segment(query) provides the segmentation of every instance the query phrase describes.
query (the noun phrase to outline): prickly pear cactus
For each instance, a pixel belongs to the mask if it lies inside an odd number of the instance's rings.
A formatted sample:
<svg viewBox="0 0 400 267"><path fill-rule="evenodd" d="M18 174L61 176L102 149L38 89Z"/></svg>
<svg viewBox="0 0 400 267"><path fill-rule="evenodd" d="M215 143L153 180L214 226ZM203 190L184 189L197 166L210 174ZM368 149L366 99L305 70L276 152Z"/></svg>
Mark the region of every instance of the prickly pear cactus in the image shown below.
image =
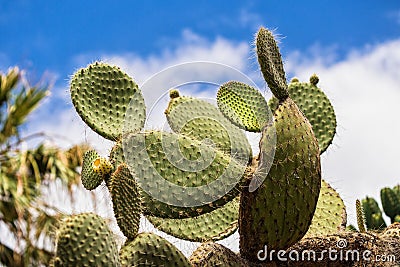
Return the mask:
<svg viewBox="0 0 400 267"><path fill-rule="evenodd" d="M109 230L100 232L108 245L93 251L104 254L93 260L100 266L105 259L112 258L112 266L169 266L250 266L258 261L257 252L265 247L276 250L288 248L303 238L335 234L343 230L346 220L344 205L336 191L327 183L321 180L320 155L332 141L336 126L336 120L330 102L317 86L318 78L313 75L308 84L292 81L288 86L279 49L271 32L262 27L257 34L256 44L258 60L263 75L275 98L267 102L259 90L240 82L232 81L222 84L217 94L217 107L205 101L187 96L183 96L175 89L170 91L170 101L164 113L172 132L144 128L146 110L141 91L132 78L117 67L100 62L96 62L76 72L71 81L71 98L77 112L85 123L100 135L116 142L108 158L100 157L96 151L86 152L82 169L82 183L86 189L93 190L104 181L110 193L115 217L120 229L128 239L116 256ZM91 245L100 242L92 236L87 236L81 230L91 233L93 224L98 229L105 229L102 220L94 215L81 215L85 220L73 223L85 225L72 234L62 227L54 263L64 265L63 261L82 266L92 263L94 256L85 250L73 262L71 251L66 251L62 244L67 243ZM139 233L139 220L143 214L158 229L178 238L205 243L188 259L168 241L152 233ZM238 229L240 236L240 254L236 254L223 246L210 242L226 238ZM253 156L250 145L243 130L261 133L259 155ZM62 241L73 236L73 241Z"/></svg>

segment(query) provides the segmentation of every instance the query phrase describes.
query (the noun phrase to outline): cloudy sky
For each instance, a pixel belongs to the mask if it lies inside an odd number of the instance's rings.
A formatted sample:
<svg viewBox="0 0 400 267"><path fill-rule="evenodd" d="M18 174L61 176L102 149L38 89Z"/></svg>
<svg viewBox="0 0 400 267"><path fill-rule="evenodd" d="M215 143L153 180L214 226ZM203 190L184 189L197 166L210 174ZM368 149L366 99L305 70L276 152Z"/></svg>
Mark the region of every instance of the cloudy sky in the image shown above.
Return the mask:
<svg viewBox="0 0 400 267"><path fill-rule="evenodd" d="M330 98L337 114L338 125L337 134L332 145L322 158L323 177L340 192L348 207L349 221L354 223L355 218L354 207L355 199L370 196L379 197L379 188L395 185L400 182L400 166L399 161L400 137L400 61L400 4L398 0L316 1L219 1L210 2L204 1L162 1L56 1L0 0L0 70L5 72L9 66L17 65L26 70L30 81L37 82L43 79L54 82L52 93L45 103L31 118L29 125L24 131L44 131L54 136L53 142L63 146L84 141L88 141L106 153L110 144L87 129L76 115L68 95L68 81L71 74L77 69L97 60L103 60L121 66L142 86L153 75L170 66L191 61L208 61L221 63L239 70L252 79L268 98L270 94L261 77L254 53L253 40L254 34L261 25L274 30L279 39L288 79L296 76L305 82L313 72L320 76L320 85ZM154 101L169 88L161 88L143 92L147 101ZM226 73L215 72L212 68L201 70L212 79L221 80ZM215 97L215 89L204 91L195 90L190 94L205 97ZM183 73L174 73L177 77L189 74Z"/></svg>

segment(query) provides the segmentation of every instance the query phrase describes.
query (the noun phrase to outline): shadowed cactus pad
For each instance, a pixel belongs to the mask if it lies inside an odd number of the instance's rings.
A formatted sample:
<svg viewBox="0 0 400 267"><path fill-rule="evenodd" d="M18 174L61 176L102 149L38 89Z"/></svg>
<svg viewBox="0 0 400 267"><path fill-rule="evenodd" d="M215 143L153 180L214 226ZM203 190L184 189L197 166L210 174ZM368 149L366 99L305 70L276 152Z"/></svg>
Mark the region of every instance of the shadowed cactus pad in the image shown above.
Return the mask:
<svg viewBox="0 0 400 267"><path fill-rule="evenodd" d="M285 100L289 95L287 88L286 78L281 56L279 49L272 33L272 32L262 27L261 27L258 32L256 36L256 50L259 64L264 78L272 92L279 100Z"/></svg>
<svg viewBox="0 0 400 267"><path fill-rule="evenodd" d="M176 219L159 218L151 216L147 216L147 219L158 229L177 238L197 242L203 242L211 240L215 241L223 239L234 233L237 229L238 224L239 202L239 197L236 197L235 199L221 207L210 212L192 218Z"/></svg>
<svg viewBox="0 0 400 267"><path fill-rule="evenodd" d="M318 141L321 153L325 151L332 141L336 132L336 116L332 105L326 94L321 89L317 87L318 78L315 74L310 77L310 83L302 83L293 78L288 87L289 95L298 106L299 108L310 122L313 128L313 131ZM277 98L273 97L268 104L273 111L277 108L279 102Z"/></svg>
<svg viewBox="0 0 400 267"><path fill-rule="evenodd" d="M151 233L141 233L132 241L128 242L121 248L120 255L122 266L127 267L133 266L137 267L141 266L146 267L166 266L177 267L190 267L191 265L184 255L173 245L163 238Z"/></svg>
<svg viewBox="0 0 400 267"><path fill-rule="evenodd" d="M305 236L306 237L320 236L334 234L345 230L346 224L347 222L346 209L343 201L337 192L325 181L321 179L321 187L319 196L315 212L313 217L312 222Z"/></svg>
<svg viewBox="0 0 400 267"><path fill-rule="evenodd" d="M60 227L57 233L56 248L56 255L54 261L54 267L77 266L82 266L86 267L97 266L120 266L118 251L113 234L109 229L104 219L97 215L92 213L82 213L84 214L73 215L68 217L61 222Z"/></svg>
<svg viewBox="0 0 400 267"><path fill-rule="evenodd" d="M250 266L247 262L238 255L222 245L215 243L210 242L202 244L194 251L189 259L192 266L197 267L212 267L216 266L231 267L246 267Z"/></svg>
<svg viewBox="0 0 400 267"><path fill-rule="evenodd" d="M126 164L121 164L111 176L110 192L112 200L114 213L119 227L124 234L129 239L133 239L137 236L139 228L140 217L142 210L142 202L138 186L131 174Z"/></svg>
<svg viewBox="0 0 400 267"><path fill-rule="evenodd" d="M102 63L96 62L83 69L78 70L74 75L70 84L70 91L73 104L77 112L86 124L96 132L106 138L112 140L116 140L122 133L124 127L124 132L138 132L143 127L145 119L145 109L144 100L140 91L136 83L127 74L123 72L117 67ZM126 111L129 116L125 118Z"/></svg>
<svg viewBox="0 0 400 267"><path fill-rule="evenodd" d="M276 110L274 116L274 123L277 138L276 143L275 157L270 170L262 185L255 191L251 193L244 189L241 196L240 222L239 226L241 255L251 261L257 262L257 252L267 245L269 249L285 249L299 240L305 235L312 220L320 191L321 179L319 152L318 145L309 123L292 100L288 97Z"/></svg>
<svg viewBox="0 0 400 267"><path fill-rule="evenodd" d="M144 213L152 216L171 218L184 218L196 216L209 212L227 203L239 194L238 188L243 177L246 167L239 164L234 160L214 148L189 137L173 133L150 131L129 136L123 140L124 156L127 164L135 174L139 185L143 191L141 192L144 199L145 207Z"/></svg>
<svg viewBox="0 0 400 267"><path fill-rule="evenodd" d="M394 189L387 187L382 189L381 190L380 194L381 196L382 206L385 213L388 217L390 217L392 224L395 220L395 216L400 215L400 192L398 192L396 188Z"/></svg>
<svg viewBox="0 0 400 267"><path fill-rule="evenodd" d="M100 185L103 180L105 176L98 172L94 170L95 161L100 158L97 152L93 150L89 150L84 154L82 167L81 178L83 186L88 190L92 190L96 188Z"/></svg>
<svg viewBox="0 0 400 267"><path fill-rule="evenodd" d="M217 95L217 100L218 106L222 113L233 123L239 127L251 132L261 132L263 126L271 120L272 116L267 103L261 93L256 89L246 84L239 82L232 81L224 84L219 88Z"/></svg>
<svg viewBox="0 0 400 267"><path fill-rule="evenodd" d="M366 198L361 200L365 216L365 218L367 229L372 230L377 230L385 228L387 226L382 216L382 212L378 204L374 199L370 197L366 197Z"/></svg>

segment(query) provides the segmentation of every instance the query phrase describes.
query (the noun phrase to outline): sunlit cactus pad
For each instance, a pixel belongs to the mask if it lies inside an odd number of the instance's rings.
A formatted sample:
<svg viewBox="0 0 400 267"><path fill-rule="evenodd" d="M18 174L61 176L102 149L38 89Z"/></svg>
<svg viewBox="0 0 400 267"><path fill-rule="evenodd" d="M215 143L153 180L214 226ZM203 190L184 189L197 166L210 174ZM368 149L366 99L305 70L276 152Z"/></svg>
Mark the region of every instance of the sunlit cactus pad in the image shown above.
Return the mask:
<svg viewBox="0 0 400 267"><path fill-rule="evenodd" d="M120 266L118 251L113 233L109 229L104 219L97 215L92 213L81 213L83 214L73 215L68 217L62 221L56 237L56 253L54 261L54 267L77 266L82 266L86 267L97 266L102 266L106 267L111 266Z"/></svg>
<svg viewBox="0 0 400 267"><path fill-rule="evenodd" d="M135 239L127 243L121 248L120 255L122 266L127 267L133 266L138 267L153 267L160 266L183 267L190 267L191 265L185 256L173 245L163 238L151 233L140 233Z"/></svg>
<svg viewBox="0 0 400 267"><path fill-rule="evenodd" d="M140 216L142 211L142 200L140 195L138 186L135 180L132 176L126 164L121 164L111 176L110 192L112 200L114 213L119 227L124 234L129 239L133 239L137 236L139 229Z"/></svg>
<svg viewBox="0 0 400 267"><path fill-rule="evenodd" d="M137 84L125 73L117 67L109 65L105 63L95 62L87 67L79 70L74 75L70 84L70 90L72 102L76 110L85 123L96 132L106 138L111 140L115 140L121 135L123 130L126 132L138 132L143 127L145 119L145 107L144 100ZM125 118L126 111L129 116Z"/></svg>
<svg viewBox="0 0 400 267"><path fill-rule="evenodd" d="M331 144L336 132L336 116L332 104L324 92L316 86L319 80L315 74L310 77L310 82L306 83L300 82L296 79L292 79L288 87L289 95L298 106L312 125L314 133L318 141L321 153L325 151L330 144ZM270 110L274 110L277 108L279 100L273 96L269 102Z"/></svg>
<svg viewBox="0 0 400 267"><path fill-rule="evenodd" d="M266 123L271 120L272 116L266 101L260 91L246 84L240 82L233 81L223 84L219 89L217 95L217 100L218 106L222 113L236 125L250 132L260 132Z"/></svg>
<svg viewBox="0 0 400 267"><path fill-rule="evenodd" d="M271 31L261 27L256 35L256 49L258 61L264 78L275 97L276 97L280 100L284 100L289 94L287 90L287 85L285 72L283 67L282 58L276 41Z"/></svg>
<svg viewBox="0 0 400 267"><path fill-rule="evenodd" d="M313 217L312 222L305 237L320 236L334 234L344 230L347 222L346 209L343 201L337 192L325 181L321 179L321 188L318 200L316 209Z"/></svg>
<svg viewBox="0 0 400 267"><path fill-rule="evenodd" d="M93 167L94 163L99 157L98 153L94 150L89 150L84 154L82 167L81 178L83 186L88 190L92 190L98 187L102 182L104 178L104 176L97 172L95 172Z"/></svg>

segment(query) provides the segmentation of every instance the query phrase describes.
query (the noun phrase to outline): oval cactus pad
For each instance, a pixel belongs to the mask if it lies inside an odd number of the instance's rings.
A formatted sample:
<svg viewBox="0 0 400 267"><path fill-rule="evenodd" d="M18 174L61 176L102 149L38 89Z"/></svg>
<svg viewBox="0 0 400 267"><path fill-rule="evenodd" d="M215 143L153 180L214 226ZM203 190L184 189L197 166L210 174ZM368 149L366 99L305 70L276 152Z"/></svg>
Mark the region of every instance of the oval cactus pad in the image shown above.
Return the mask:
<svg viewBox="0 0 400 267"><path fill-rule="evenodd" d="M95 62L87 67L79 70L75 73L71 81L70 88L71 98L74 106L77 112L86 124L97 133L106 138L112 140L117 139L122 133L123 127L125 132L139 132L144 125L145 117L145 106L143 97L137 85L132 78L118 68L104 63ZM126 119L130 123L125 123L125 113L130 114ZM128 124L129 129L126 128Z"/></svg>

